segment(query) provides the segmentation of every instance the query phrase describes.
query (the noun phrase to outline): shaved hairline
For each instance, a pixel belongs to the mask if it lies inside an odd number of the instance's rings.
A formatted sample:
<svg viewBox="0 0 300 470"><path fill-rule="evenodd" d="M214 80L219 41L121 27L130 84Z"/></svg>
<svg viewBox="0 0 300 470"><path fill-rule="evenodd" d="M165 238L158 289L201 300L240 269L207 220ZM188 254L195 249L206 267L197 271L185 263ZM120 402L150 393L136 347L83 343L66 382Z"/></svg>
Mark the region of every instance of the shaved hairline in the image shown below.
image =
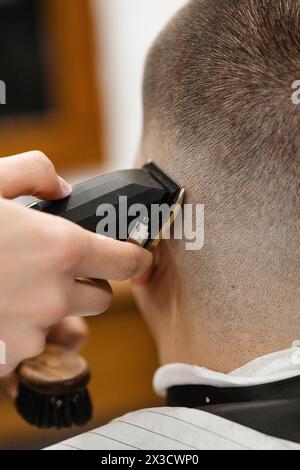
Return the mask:
<svg viewBox="0 0 300 470"><path fill-rule="evenodd" d="M149 55L145 74L144 91L145 118L142 151L145 158L152 158L180 183L186 187L189 201L206 203L206 245L202 253L190 255L184 252L180 243L174 242L174 253L180 263L183 282L187 292L187 303L194 312L207 311L211 322L219 321L233 329L238 323L247 324L255 318L274 325L274 318L278 318L278 329L300 326L299 193L300 111L291 101L291 83L300 76L300 0L221 0L192 0L170 23L158 39Z"/></svg>

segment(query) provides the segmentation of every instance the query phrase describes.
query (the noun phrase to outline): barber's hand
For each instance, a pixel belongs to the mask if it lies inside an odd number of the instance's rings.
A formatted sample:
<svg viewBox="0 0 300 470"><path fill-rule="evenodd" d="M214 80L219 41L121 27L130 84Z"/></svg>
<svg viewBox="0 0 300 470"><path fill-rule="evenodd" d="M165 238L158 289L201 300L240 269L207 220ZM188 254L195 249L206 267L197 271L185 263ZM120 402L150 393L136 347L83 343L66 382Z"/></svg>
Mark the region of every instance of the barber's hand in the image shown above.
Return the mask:
<svg viewBox="0 0 300 470"><path fill-rule="evenodd" d="M89 332L86 321L82 318L78 317L67 317L50 329L47 338L47 342L64 346L72 350L79 351L85 344L87 340ZM19 389L19 381L16 374L12 373L9 377L7 383L7 393L14 399L17 397Z"/></svg>
<svg viewBox="0 0 300 470"><path fill-rule="evenodd" d="M152 263L152 256L145 250L132 244L116 241L87 231L61 218L24 208L9 200L20 195L33 195L45 199L61 199L70 193L67 183L58 177L53 166L47 158L38 152L33 152L20 156L0 159L0 227L0 340L5 341L7 353L6 365L0 367L0 377L9 374L25 358L38 356L44 349L46 337L51 328L59 323L66 317L83 314L87 315L98 314L106 310L111 302L112 293L109 284L101 279L124 280L142 275ZM78 281L87 278L100 279L96 282Z"/></svg>
<svg viewBox="0 0 300 470"><path fill-rule="evenodd" d="M64 346L72 350L77 351L84 347L88 339L89 331L86 321L80 317L72 317L74 316L65 318L59 323L51 328L47 336L47 342Z"/></svg>

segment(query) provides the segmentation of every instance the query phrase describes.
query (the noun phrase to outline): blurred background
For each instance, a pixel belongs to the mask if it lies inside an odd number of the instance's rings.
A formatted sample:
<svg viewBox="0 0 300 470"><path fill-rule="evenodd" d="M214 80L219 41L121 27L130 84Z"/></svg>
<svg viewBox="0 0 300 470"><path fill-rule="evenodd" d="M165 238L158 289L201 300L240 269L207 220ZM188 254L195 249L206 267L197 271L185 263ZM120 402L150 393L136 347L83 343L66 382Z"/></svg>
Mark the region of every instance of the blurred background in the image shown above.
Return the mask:
<svg viewBox="0 0 300 470"><path fill-rule="evenodd" d="M0 0L0 80L6 83L6 104L0 104L0 157L35 149L41 150L51 158L59 172L73 183L111 169L131 167L136 152L142 124L142 110L141 91L144 61L152 41L168 20L187 1L183 0ZM129 287L126 283L114 285L115 298L110 311L100 317L89 320L91 334L89 343L83 352L90 364L93 378L90 389L94 401L95 415L88 428L98 426L127 411L162 404L152 391L152 375L158 364L153 342L134 304ZM6 391L6 384L2 381L0 385L0 449L37 449L82 431L74 428L65 432L36 430L26 425L18 416Z"/></svg>

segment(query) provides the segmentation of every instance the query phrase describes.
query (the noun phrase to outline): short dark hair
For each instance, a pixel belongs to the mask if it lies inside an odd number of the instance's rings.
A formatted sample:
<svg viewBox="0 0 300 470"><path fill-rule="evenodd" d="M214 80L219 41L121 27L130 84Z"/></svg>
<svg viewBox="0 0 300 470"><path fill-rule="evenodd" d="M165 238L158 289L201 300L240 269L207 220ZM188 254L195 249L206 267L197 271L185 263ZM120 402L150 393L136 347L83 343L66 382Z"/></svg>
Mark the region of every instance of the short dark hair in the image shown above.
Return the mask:
<svg viewBox="0 0 300 470"><path fill-rule="evenodd" d="M178 130L178 138L194 140L198 142L217 138L232 151L238 150L240 158L229 162L221 151L218 158L231 165L245 165L254 169L269 162L286 165L286 172L295 177L295 166L299 161L299 154L296 144L299 140L300 109L292 103L292 83L300 78L300 0L193 0L159 37L148 58L144 84L145 118L146 123L154 116L159 117L160 125L173 126Z"/></svg>
<svg viewBox="0 0 300 470"><path fill-rule="evenodd" d="M169 24L156 41L148 57L144 83L144 106L145 110L144 141L151 135L155 135L159 145L166 149L161 165L187 188L190 199L206 203L206 246L200 262L194 253L194 263L182 261L184 278L192 269L198 295L197 307L216 311L235 313L245 307L248 313L256 309L267 319L267 310L276 309L279 314L299 315L299 241L300 107L292 102L293 82L300 79L300 0L192 0ZM284 299L283 286L288 286L289 298ZM155 159L156 155L146 155Z"/></svg>

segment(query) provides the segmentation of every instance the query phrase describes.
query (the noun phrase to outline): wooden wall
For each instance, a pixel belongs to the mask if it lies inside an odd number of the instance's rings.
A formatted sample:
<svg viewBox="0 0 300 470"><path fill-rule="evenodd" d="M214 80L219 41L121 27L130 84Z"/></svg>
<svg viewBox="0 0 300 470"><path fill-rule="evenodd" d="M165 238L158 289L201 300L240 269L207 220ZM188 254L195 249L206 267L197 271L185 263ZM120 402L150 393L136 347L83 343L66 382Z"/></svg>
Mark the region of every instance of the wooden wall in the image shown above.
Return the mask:
<svg viewBox="0 0 300 470"><path fill-rule="evenodd" d="M45 152L59 169L73 169L77 167L99 163L104 157L104 140L101 131L101 123L102 119L98 85L96 77L95 54L92 15L89 1L75 0L41 0L43 4L41 22L42 40L44 45L44 61L47 90L50 105L48 111L41 116L33 114L16 116L2 117L0 121L0 157L24 151L37 149ZM9 83L7 83L7 92L9 92Z"/></svg>

